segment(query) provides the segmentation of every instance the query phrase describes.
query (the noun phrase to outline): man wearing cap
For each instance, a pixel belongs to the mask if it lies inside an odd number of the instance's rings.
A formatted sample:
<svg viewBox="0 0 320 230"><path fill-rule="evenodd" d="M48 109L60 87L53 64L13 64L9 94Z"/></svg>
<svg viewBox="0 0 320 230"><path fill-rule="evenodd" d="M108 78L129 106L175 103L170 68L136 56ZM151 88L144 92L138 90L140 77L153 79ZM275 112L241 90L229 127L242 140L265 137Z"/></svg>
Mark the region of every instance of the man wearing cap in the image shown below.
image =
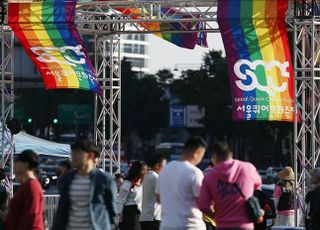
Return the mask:
<svg viewBox="0 0 320 230"><path fill-rule="evenodd" d="M307 202L309 212L307 213L306 222L306 229L309 230L318 230L320 226L320 168L315 168L310 172L311 178L311 188L307 195L306 196L306 204Z"/></svg>
<svg viewBox="0 0 320 230"><path fill-rule="evenodd" d="M93 141L87 140L80 140L71 145L71 152L72 164L75 169L63 175L58 183L60 198L56 215L52 230L111 230L116 221L115 200L117 192L116 185L113 178L110 174L102 172L94 167L96 161L99 157L99 150Z"/></svg>
<svg viewBox="0 0 320 230"><path fill-rule="evenodd" d="M278 178L279 176L280 181L276 187L273 196L274 197L275 207L277 211L277 216L275 224L277 226L289 226L293 227L294 225L294 217L295 213L294 208L294 173L292 167L285 167L283 170L278 173Z"/></svg>

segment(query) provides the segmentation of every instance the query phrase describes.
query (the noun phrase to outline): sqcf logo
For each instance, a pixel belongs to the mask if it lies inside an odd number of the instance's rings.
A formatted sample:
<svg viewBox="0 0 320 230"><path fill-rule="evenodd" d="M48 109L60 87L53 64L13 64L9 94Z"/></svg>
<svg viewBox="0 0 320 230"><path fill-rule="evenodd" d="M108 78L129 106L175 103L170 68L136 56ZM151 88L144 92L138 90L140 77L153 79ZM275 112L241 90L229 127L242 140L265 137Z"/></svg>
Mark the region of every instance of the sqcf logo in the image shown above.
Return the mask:
<svg viewBox="0 0 320 230"><path fill-rule="evenodd" d="M73 66L75 66L79 64L85 64L86 60L85 59L85 54L82 50L82 46L80 45L76 45L78 46L74 46L52 47L43 47L39 46L31 47L31 51L38 57L35 58L40 61L46 63L54 63L67 64ZM62 56L64 58L58 58L58 56Z"/></svg>
<svg viewBox="0 0 320 230"><path fill-rule="evenodd" d="M287 90L288 85L287 80L290 76L289 72L286 70L289 66L289 62L280 63L279 61L275 61L267 62L261 60L251 61L244 59L240 59L235 63L234 68L235 75L240 79L235 81L237 87L244 91L250 91L258 89L264 92L268 93L269 96L273 96L277 93L281 93ZM266 77L266 85L262 85L259 81L257 75L256 77L255 71L259 66L263 67L265 71ZM280 73L281 84L278 83L278 79L279 73Z"/></svg>

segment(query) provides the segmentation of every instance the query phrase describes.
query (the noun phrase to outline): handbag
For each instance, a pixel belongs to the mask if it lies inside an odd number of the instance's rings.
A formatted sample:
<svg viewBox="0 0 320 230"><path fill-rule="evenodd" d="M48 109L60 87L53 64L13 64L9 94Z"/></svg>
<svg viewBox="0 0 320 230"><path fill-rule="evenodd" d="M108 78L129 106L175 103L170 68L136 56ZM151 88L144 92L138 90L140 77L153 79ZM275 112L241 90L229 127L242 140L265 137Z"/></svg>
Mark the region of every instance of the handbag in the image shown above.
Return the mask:
<svg viewBox="0 0 320 230"><path fill-rule="evenodd" d="M238 185L238 184L235 183L235 186L240 193L242 197L246 200L246 210L249 218L252 222L256 223L260 223L263 221L263 217L261 211L261 207L259 201L257 197L253 195L247 199L246 198L241 190Z"/></svg>

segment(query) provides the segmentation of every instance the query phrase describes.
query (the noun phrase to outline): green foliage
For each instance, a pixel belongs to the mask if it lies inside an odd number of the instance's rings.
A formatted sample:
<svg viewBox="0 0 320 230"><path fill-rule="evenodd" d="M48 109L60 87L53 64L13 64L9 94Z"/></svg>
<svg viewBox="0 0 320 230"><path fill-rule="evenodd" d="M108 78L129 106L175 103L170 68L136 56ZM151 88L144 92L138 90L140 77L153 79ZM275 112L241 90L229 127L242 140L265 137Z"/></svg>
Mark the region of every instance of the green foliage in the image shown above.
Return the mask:
<svg viewBox="0 0 320 230"><path fill-rule="evenodd" d="M145 141L150 140L162 127L166 127L168 123L168 102L163 98L164 92L162 88L162 84L159 83L157 78L153 75L147 75L141 78L139 78L132 72L129 64L124 59L122 66L123 73L122 78L122 109L123 132L128 133L132 132L137 134Z"/></svg>
<svg viewBox="0 0 320 230"><path fill-rule="evenodd" d="M231 114L231 100L229 82L225 59L221 55L221 51L211 51L204 57L204 68L196 71L189 70L184 72L184 74L180 79L173 82L170 87L173 95L181 99L182 104L198 105L205 108L206 115L203 121L207 133L218 134L224 135L229 134L233 129L234 123L233 125Z"/></svg>

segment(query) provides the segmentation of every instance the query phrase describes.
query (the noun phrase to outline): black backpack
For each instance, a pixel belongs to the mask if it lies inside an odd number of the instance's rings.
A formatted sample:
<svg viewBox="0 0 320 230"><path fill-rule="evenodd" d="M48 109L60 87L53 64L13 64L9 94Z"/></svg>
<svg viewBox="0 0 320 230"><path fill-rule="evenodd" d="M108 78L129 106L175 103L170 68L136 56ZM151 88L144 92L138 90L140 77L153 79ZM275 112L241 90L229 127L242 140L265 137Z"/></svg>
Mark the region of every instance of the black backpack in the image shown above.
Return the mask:
<svg viewBox="0 0 320 230"><path fill-rule="evenodd" d="M263 191L257 190L254 193L254 194L258 199L261 207L264 211L265 212L264 217L264 219L275 219L276 217L276 211L274 205L274 201L267 196Z"/></svg>
<svg viewBox="0 0 320 230"><path fill-rule="evenodd" d="M288 189L281 187L282 193L281 198L280 196L279 202L277 208L280 211L293 210L294 208L294 193L292 189Z"/></svg>

